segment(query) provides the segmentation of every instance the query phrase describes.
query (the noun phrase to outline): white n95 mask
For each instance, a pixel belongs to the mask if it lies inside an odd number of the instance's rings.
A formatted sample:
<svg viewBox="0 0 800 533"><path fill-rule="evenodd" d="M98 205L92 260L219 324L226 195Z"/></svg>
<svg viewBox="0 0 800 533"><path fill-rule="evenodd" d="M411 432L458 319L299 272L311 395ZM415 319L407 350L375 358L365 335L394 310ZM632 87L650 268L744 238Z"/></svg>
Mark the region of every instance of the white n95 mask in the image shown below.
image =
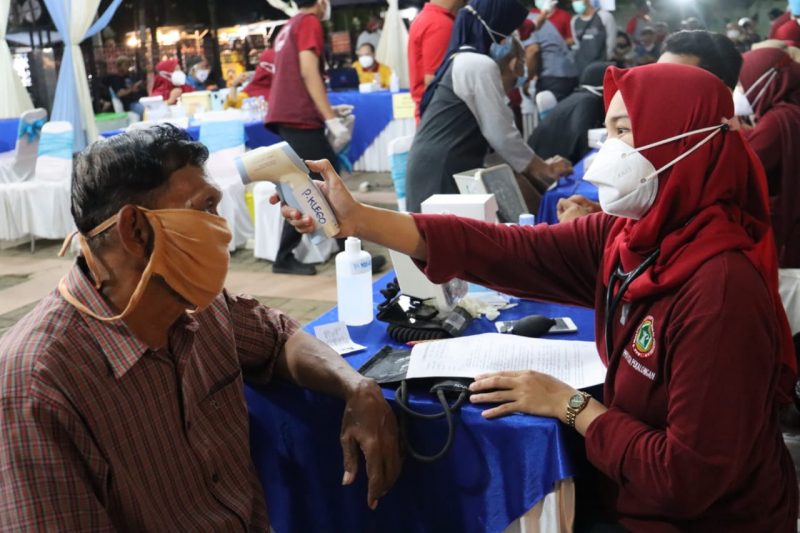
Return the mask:
<svg viewBox="0 0 800 533"><path fill-rule="evenodd" d="M708 141L728 125L723 124L696 130L682 134L638 148L634 148L617 138L609 138L604 142L584 176L583 180L592 183L598 187L599 199L603 211L612 215L639 220L649 211L655 201L658 189L657 175L688 156ZM641 151L675 141L691 135L713 131L693 147L657 170L648 159L641 155Z"/></svg>
<svg viewBox="0 0 800 533"><path fill-rule="evenodd" d="M747 96L740 86L737 86L734 90L733 94L734 112L735 116L740 117L748 117L754 114L754 111L749 101Z"/></svg>
<svg viewBox="0 0 800 533"><path fill-rule="evenodd" d="M185 85L186 81L186 75L183 71L177 70L171 74L171 83L176 86L181 86Z"/></svg>

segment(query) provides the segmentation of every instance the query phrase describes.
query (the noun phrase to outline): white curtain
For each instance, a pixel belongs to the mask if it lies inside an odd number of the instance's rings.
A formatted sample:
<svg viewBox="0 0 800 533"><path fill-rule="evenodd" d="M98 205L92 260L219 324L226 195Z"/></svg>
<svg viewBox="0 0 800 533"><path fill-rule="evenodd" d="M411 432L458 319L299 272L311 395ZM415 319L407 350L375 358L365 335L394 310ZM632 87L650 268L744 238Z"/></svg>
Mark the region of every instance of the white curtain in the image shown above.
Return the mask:
<svg viewBox="0 0 800 533"><path fill-rule="evenodd" d="M0 119L18 117L25 111L33 108L32 102L19 77L13 69L11 52L5 38L11 0L0 0L0 96Z"/></svg>
<svg viewBox="0 0 800 533"><path fill-rule="evenodd" d="M122 0L114 0L104 14L92 25L100 0L44 0L53 21L64 42L64 49L53 106L52 119L70 122L75 130L75 150L81 150L89 143L98 138L83 57L79 46L82 41L98 32L107 24Z"/></svg>
<svg viewBox="0 0 800 533"><path fill-rule="evenodd" d="M382 33L376 53L376 58L378 62L388 65L398 75L400 88L409 88L408 61L407 53L408 37L408 31L399 12L398 0L388 0L389 7L385 15Z"/></svg>

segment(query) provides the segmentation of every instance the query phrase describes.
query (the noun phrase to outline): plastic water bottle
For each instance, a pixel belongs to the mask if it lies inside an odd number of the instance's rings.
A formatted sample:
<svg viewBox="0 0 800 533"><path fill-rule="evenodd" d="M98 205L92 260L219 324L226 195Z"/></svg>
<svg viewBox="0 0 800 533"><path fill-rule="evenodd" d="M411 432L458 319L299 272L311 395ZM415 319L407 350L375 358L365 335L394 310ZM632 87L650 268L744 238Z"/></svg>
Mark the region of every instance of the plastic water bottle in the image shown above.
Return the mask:
<svg viewBox="0 0 800 533"><path fill-rule="evenodd" d="M337 285L338 319L349 326L358 326L370 323L373 319L372 282L372 268L371 255L367 252L362 250L360 238L348 237L345 242L345 250L336 256L336 275Z"/></svg>
<svg viewBox="0 0 800 533"><path fill-rule="evenodd" d="M535 225L535 215L528 213L522 213L519 216L518 224L522 226L529 225Z"/></svg>
<svg viewBox="0 0 800 533"><path fill-rule="evenodd" d="M390 90L392 93L396 93L400 91L399 83L399 79L396 73L394 71L391 73L390 80Z"/></svg>

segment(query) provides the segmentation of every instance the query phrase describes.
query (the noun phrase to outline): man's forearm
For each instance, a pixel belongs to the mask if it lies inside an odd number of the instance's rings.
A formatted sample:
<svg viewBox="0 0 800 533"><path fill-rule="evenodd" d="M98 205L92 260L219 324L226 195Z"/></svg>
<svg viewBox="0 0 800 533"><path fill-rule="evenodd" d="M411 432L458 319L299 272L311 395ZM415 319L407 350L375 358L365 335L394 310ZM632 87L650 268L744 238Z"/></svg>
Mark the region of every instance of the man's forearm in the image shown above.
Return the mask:
<svg viewBox="0 0 800 533"><path fill-rule="evenodd" d="M307 388L344 399L352 395L366 381L343 358L326 344L304 331L299 331L289 338L276 363L276 374L302 387Z"/></svg>
<svg viewBox="0 0 800 533"><path fill-rule="evenodd" d="M327 120L337 117L329 102L324 82L320 73L318 63L319 59L313 51L308 50L300 53L301 73L305 87L312 99L317 109L324 119Z"/></svg>

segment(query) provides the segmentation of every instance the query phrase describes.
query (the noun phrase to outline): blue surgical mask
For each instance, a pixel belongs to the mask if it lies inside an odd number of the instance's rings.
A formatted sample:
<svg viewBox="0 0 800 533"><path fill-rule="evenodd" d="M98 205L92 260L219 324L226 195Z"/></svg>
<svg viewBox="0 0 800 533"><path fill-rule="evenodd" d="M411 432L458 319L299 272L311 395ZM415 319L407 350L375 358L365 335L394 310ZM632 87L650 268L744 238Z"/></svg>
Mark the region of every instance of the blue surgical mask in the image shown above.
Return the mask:
<svg viewBox="0 0 800 533"><path fill-rule="evenodd" d="M489 54L496 62L507 56L511 53L512 45L510 39L507 39L505 43L492 43L490 46Z"/></svg>
<svg viewBox="0 0 800 533"><path fill-rule="evenodd" d="M553 6L553 1L551 0L536 0L535 3L536 8L540 10L541 11L549 11Z"/></svg>
<svg viewBox="0 0 800 533"><path fill-rule="evenodd" d="M585 12L586 8L585 3L581 0L577 0L573 1L572 6L574 11L577 15L581 15Z"/></svg>

